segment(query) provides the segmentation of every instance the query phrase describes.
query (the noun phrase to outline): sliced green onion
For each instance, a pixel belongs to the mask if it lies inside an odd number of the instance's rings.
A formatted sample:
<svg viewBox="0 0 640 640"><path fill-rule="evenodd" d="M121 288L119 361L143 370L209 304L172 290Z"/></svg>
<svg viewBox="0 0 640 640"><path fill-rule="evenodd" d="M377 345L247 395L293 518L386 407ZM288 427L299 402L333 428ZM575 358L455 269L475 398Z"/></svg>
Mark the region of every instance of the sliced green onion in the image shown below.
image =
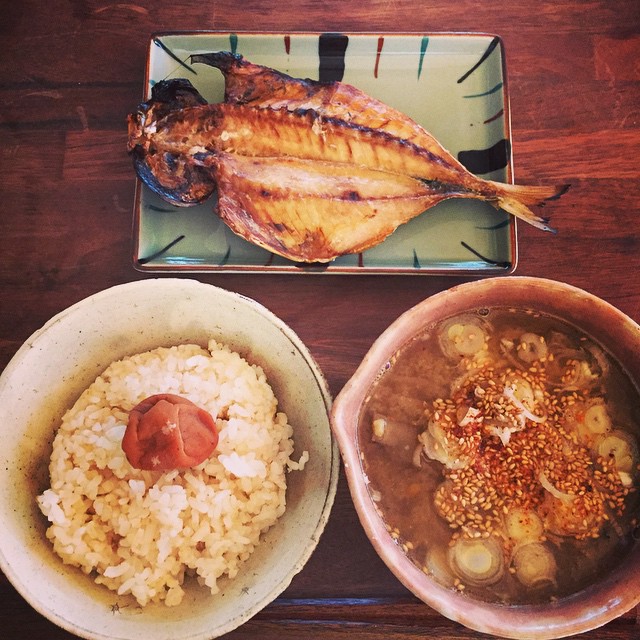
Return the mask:
<svg viewBox="0 0 640 640"><path fill-rule="evenodd" d="M603 402L594 402L586 411L584 417L584 423L586 428L591 432L595 434L603 434L611 430L611 419L608 413L606 406Z"/></svg>
<svg viewBox="0 0 640 640"><path fill-rule="evenodd" d="M615 430L601 440L598 446L598 454L607 459L614 459L617 471L632 474L636 469L638 458L638 450L636 441L630 433L622 430Z"/></svg>
<svg viewBox="0 0 640 640"><path fill-rule="evenodd" d="M534 511L522 508L512 508L505 517L505 526L507 534L514 540L518 542L527 541L533 541L537 540L543 535L544 529L542 521Z"/></svg>
<svg viewBox="0 0 640 640"><path fill-rule="evenodd" d="M476 586L480 586L493 584L500 580L504 573L504 563L503 554L500 544L492 537L487 538L459 538L450 549L450 563L453 570L463 582Z"/></svg>
<svg viewBox="0 0 640 640"><path fill-rule="evenodd" d="M543 336L529 332L528 332L521 335L519 341L516 351L518 358L524 362L529 363L546 358L548 354L548 348Z"/></svg>
<svg viewBox="0 0 640 640"><path fill-rule="evenodd" d="M519 581L525 586L534 589L539 589L554 585L556 581L557 566L554 555L551 552L544 544L537 542L527 544L523 545L516 550L513 562L516 573L515 574Z"/></svg>
<svg viewBox="0 0 640 640"><path fill-rule="evenodd" d="M487 332L480 319L470 315L470 316L456 319L445 323L440 333L439 337L441 348L446 356L454 358L473 356L479 352L485 347L487 340Z"/></svg>

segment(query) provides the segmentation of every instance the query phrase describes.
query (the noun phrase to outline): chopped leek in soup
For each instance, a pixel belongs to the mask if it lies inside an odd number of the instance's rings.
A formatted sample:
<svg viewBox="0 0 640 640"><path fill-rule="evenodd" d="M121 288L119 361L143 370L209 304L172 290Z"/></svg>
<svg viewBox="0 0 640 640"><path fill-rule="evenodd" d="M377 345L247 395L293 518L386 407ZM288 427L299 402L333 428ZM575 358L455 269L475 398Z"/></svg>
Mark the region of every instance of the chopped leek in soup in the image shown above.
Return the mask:
<svg viewBox="0 0 640 640"><path fill-rule="evenodd" d="M363 468L369 480L370 493L389 530L413 562L444 585L481 599L511 603L537 602L574 593L596 580L600 573L618 564L638 538L640 509L638 500L639 466L640 399L638 390L619 365L592 339L566 323L546 315L511 309L486 309L448 319L425 331L397 354L371 390L361 416L359 436Z"/></svg>

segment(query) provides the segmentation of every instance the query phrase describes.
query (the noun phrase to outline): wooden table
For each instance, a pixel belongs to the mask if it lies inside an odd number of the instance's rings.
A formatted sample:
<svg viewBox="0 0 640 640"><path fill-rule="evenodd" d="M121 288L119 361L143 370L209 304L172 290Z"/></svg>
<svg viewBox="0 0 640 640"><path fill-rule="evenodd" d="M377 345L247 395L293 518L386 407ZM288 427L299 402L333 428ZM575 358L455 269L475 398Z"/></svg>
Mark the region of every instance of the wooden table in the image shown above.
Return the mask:
<svg viewBox="0 0 640 640"><path fill-rule="evenodd" d="M135 180L125 150L125 116L140 100L149 35L157 31L211 29L223 30L415 32L482 31L503 36L509 72L515 166L518 182L539 184L570 181L572 190L548 209L559 232L555 237L520 224L518 275L544 276L564 281L600 295L639 322L640 318L640 9L637 0L541 2L514 0L508 3L468 0L425 2L415 0L305 1L231 0L111 3L86 0L2 2L0 89L0 188L2 192L0 283L0 367L4 367L25 339L53 315L82 298L113 285L146 277L132 268L131 233ZM282 596L228 638L364 638L368 640L422 638L460 639L482 637L437 614L406 591L378 559L361 528L342 475L334 508L318 550ZM257 299L291 325L311 350L326 375L333 395L342 388L375 338L403 311L430 295L461 282L462 278L391 276L320 276L203 274L198 279ZM0 575L0 637L56 640L72 637L31 610L5 577ZM629 640L640 637L639 610L632 610L602 629L584 634L583 638Z"/></svg>

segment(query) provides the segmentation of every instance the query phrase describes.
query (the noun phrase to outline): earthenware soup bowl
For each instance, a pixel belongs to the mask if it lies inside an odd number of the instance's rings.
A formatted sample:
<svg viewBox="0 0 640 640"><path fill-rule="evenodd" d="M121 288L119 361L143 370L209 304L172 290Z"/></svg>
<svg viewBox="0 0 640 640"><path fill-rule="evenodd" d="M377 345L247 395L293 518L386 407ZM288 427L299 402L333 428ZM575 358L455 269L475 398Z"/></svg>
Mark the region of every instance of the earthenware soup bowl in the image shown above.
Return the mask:
<svg viewBox="0 0 640 640"><path fill-rule="evenodd" d="M147 279L110 288L81 301L56 316L27 340L0 376L0 523L0 560L2 570L29 604L54 623L80 637L107 640L131 640L150 637L156 640L195 640L217 637L241 625L282 592L310 557L326 524L335 495L339 466L339 453L331 435L329 420L330 397L325 379L304 344L288 326L260 304L234 293L188 279ZM48 524L37 506L36 496L48 487L48 468L53 438L63 414L112 361L161 346L195 343L205 347L211 338L223 343L254 364L261 365L293 430L295 462L306 450L310 457L302 470L287 473L286 511L267 532L234 579L220 579L220 592L214 595L189 576L185 581L185 597L177 607L156 603L140 607L131 596L122 596L94 582L93 577L61 561L44 535Z"/></svg>
<svg viewBox="0 0 640 640"><path fill-rule="evenodd" d="M334 401L331 417L333 429L341 451L349 487L362 525L375 549L397 578L414 594L442 614L475 630L501 637L541 639L557 638L586 631L602 625L626 612L640 602L640 545L632 543L628 556L610 572L576 593L536 604L515 604L491 603L466 595L452 585L448 587L436 582L429 571L410 560L402 547L402 532L390 532L374 500L380 500L364 470L363 451L358 433L363 407L376 381L390 368L394 354L435 322L462 313L473 313L494 307L511 307L536 311L564 320L585 332L613 355L636 382L640 380L640 326L606 302L582 290L555 281L526 277L504 277L462 284L428 298L403 314L376 340L355 373ZM395 484L394 491L402 492L402 484ZM371 425L363 437L371 438Z"/></svg>

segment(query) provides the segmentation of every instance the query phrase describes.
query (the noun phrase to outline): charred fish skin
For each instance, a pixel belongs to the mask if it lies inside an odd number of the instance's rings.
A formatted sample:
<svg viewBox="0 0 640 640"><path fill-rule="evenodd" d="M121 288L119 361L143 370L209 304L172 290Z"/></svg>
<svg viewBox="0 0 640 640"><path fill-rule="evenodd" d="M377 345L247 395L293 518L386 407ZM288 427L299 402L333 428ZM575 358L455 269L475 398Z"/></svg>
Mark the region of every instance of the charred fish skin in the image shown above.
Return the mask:
<svg viewBox="0 0 640 640"><path fill-rule="evenodd" d="M211 157L220 152L277 158L294 157L369 167L418 178L426 184L433 182L432 190L447 190L451 197L467 197L483 199L497 206L504 203L504 193L516 187L483 181L482 189L476 189L476 178L467 172L462 173L441 156L406 139L397 137L383 129L374 129L352 122L324 116L312 109L298 110L259 108L235 103L203 104L181 108L153 100L142 105L130 123L130 149L145 159L144 169L154 164L147 175L141 171L141 178L161 196L168 189L174 188L173 202L182 200L185 204L198 203L213 192L213 179L208 168ZM537 226L547 229L546 219L535 216L526 205L519 204L518 214ZM172 90L159 83L158 96L173 96ZM194 181L193 194L188 187L189 176ZM539 188L532 187L533 198L539 197Z"/></svg>
<svg viewBox="0 0 640 640"><path fill-rule="evenodd" d="M152 89L151 98L138 106L136 112L128 115L128 143L127 148L133 162L134 168L140 180L163 199L174 206L187 207L198 205L210 198L216 189L215 179L210 169L182 154L174 154L169 151L158 152L150 145L148 136L157 122L171 113L178 114L187 109L208 104L188 79L174 79L168 82L164 81L155 84Z"/></svg>
<svg viewBox="0 0 640 640"><path fill-rule="evenodd" d="M158 82L153 86L150 99L140 104L135 112L129 114L127 118L128 130L128 137L127 150L131 153L144 151L139 144L143 137L142 132L146 129L151 131L157 122L171 113L178 113L185 109L200 106L204 106L208 104L188 79L180 78Z"/></svg>
<svg viewBox="0 0 640 640"><path fill-rule="evenodd" d="M383 130L395 136L422 146L440 157L440 161L464 173L466 169L434 138L421 126L401 112L374 98L351 85L336 81L323 82L307 78L296 78L277 70L247 61L240 55L225 51L191 55L192 64L202 63L219 69L225 77L225 102L236 104L275 109L285 108L290 111L312 110L325 117L334 118L376 129Z"/></svg>
<svg viewBox="0 0 640 640"><path fill-rule="evenodd" d="M151 92L151 99L146 103L140 106L147 108L152 107L156 108L156 116L160 118L162 109L167 112L198 106L202 106L208 104L207 102L188 79L181 78L173 79L169 82L162 81L153 85Z"/></svg>
<svg viewBox="0 0 640 640"><path fill-rule="evenodd" d="M205 64L220 69L225 79L225 102L277 109L286 108L291 111L311 109L323 116L363 125L369 128L385 131L398 138L408 141L433 153L445 165L458 174L458 179L470 190L474 190L490 199L496 196L508 205L513 197L518 197L526 205L538 205L542 202L558 198L568 189L568 184L555 187L517 186L515 191L508 185L480 178L470 172L422 126L405 114L370 96L352 85L338 81L324 82L308 79L295 78L277 70L247 61L239 54L223 51L199 54L190 57L192 62Z"/></svg>
<svg viewBox="0 0 640 640"><path fill-rule="evenodd" d="M313 111L259 110L241 105L200 105L172 110L168 105L143 104L139 110L130 138L130 148L146 153L147 163L158 174L165 170L169 175L162 180L162 184L180 184L186 171L199 171L218 186L218 214L238 235L288 259L309 262L328 262L343 254L361 251L380 242L402 224L444 199L461 195L474 196L455 184L448 189L443 182L417 179L403 173L390 171L384 156L397 157L384 149L385 145L412 147L411 143L397 139L383 131L373 131L332 118L323 118ZM431 167L434 162L427 151L415 149ZM156 95L173 97L173 92L161 87ZM165 158L178 159L183 163L180 171ZM172 198L184 197L183 191L175 191Z"/></svg>
<svg viewBox="0 0 640 640"><path fill-rule="evenodd" d="M312 110L265 109L233 104L218 103L172 111L158 119L144 117L134 132L130 143L133 148L143 149L153 155L163 153L192 158L195 163L204 155L221 152L258 157L290 157L355 165L418 178L425 182L432 181L452 186L456 192L471 192L447 163L430 151L383 131L321 115Z"/></svg>
<svg viewBox="0 0 640 640"><path fill-rule="evenodd" d="M201 203L218 190L217 213L238 235L296 262L323 262L376 245L401 225L446 198L479 198L544 230L551 230L546 219L534 214L529 207L560 196L567 187L518 186L485 180L469 172L421 126L403 114L344 83L296 79L281 72L245 61L241 56L227 52L192 55L191 63L203 63L219 68L225 77L225 102L209 105L187 79L160 81L153 88L151 98L130 115L128 149L140 179L165 200L182 207Z"/></svg>
<svg viewBox="0 0 640 640"><path fill-rule="evenodd" d="M455 158L423 127L401 112L369 96L355 87L341 82L320 82L315 80L294 78L276 70L247 61L240 55L225 51L192 56L192 62L206 64L220 69L225 77L226 101L270 108L312 109L323 115L386 131L399 138L410 141L419 146L429 150L454 171L459 173L458 179L470 190L474 191L496 206L545 231L555 232L548 224L548 219L535 214L529 208L560 197L570 188L568 184L548 186L512 185L485 180L471 173Z"/></svg>

